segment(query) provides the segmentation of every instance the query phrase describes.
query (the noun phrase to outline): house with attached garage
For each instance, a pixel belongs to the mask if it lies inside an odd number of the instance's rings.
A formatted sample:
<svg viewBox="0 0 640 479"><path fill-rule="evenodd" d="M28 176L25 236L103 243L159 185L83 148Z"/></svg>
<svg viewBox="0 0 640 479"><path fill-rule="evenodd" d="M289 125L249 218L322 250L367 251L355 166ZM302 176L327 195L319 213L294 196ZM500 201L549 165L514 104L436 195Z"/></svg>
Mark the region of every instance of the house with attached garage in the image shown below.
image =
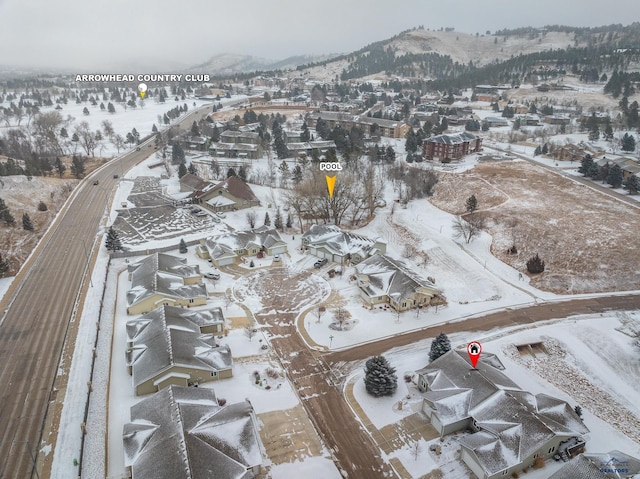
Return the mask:
<svg viewBox="0 0 640 479"><path fill-rule="evenodd" d="M451 350L422 369L416 371L418 387L423 395L423 410L433 427L443 436L455 432L469 430L473 432L457 439L461 447L461 458L479 479L490 479L508 477L520 473L535 463L565 452L576 454L584 450L584 437L589 431L580 418L568 403L545 394L535 395L523 390L502 372L505 368L496 356L485 351L474 369L466 351Z"/></svg>
<svg viewBox="0 0 640 479"><path fill-rule="evenodd" d="M252 190L246 183L236 176L232 176L215 185L209 184L202 189L194 191L190 196L192 203L201 205L212 211L217 212L232 211L260 205L260 202Z"/></svg>
<svg viewBox="0 0 640 479"><path fill-rule="evenodd" d="M356 264L376 253L386 253L386 243L380 239L371 239L365 236L342 230L338 227L334 225L314 225L302 235L302 248L306 250L311 254L319 258L325 258L330 261L342 264Z"/></svg>
<svg viewBox="0 0 640 479"><path fill-rule="evenodd" d="M388 304L397 311L403 311L418 307L425 307L430 305L443 304L444 300L439 289L437 289L432 281L422 278L404 263L381 254L375 254L356 265L356 278L361 298L367 307L372 308L378 304Z"/></svg>
<svg viewBox="0 0 640 479"><path fill-rule="evenodd" d="M129 277L131 281L131 288L126 294L128 314L143 314L164 305L188 307L206 304L207 294L206 287L203 283L198 265L188 265L185 259L162 253L155 253L128 267Z"/></svg>
<svg viewBox="0 0 640 479"><path fill-rule="evenodd" d="M183 478L249 479L257 476L261 471L261 466L265 452L259 434L259 428L253 408L248 400L228 405L220 405L213 389L170 386L130 407L131 422L124 425L123 434L125 476L134 479Z"/></svg>
<svg viewBox="0 0 640 479"><path fill-rule="evenodd" d="M222 332L221 311L209 310L193 311L167 306L163 306L126 323L127 341L126 353L128 372L132 375L136 395L143 395L158 391L169 385L191 386L232 376L232 359L229 347L216 343L215 332ZM203 330L218 330L213 333L203 333Z"/></svg>
<svg viewBox="0 0 640 479"><path fill-rule="evenodd" d="M198 256L204 259L210 259L213 264L218 267L239 263L243 261L243 257L252 256L256 256L260 257L264 255L273 256L277 254L283 254L287 252L287 246L280 236L277 230L268 228L263 226L263 227L248 231L238 231L215 236L201 240L196 249Z"/></svg>

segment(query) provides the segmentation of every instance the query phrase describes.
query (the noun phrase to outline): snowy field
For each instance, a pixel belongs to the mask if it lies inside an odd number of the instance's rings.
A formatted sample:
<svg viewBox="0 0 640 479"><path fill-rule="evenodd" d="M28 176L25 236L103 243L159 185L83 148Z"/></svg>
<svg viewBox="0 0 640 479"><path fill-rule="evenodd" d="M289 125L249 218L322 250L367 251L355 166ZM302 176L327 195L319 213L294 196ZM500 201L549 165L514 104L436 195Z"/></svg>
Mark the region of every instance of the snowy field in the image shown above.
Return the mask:
<svg viewBox="0 0 640 479"><path fill-rule="evenodd" d="M586 453L599 453L617 449L635 457L640 457L640 436L637 428L629 430L627 436L618 430L630 424L638 424L640 397L640 366L637 359L640 349L632 347L632 338L616 329L621 326L621 320L629 319L640 326L640 312L612 315L587 315L551 321L538 325L481 333L459 333L450 336L453 348L464 347L470 339L482 342L484 352L495 353L506 367L504 373L523 389L534 394L544 393L567 401L571 406L580 405L583 410L583 419L589 430ZM404 383L403 376L427 365L430 340L391 350L384 355L397 370L399 388L392 397L374 398L366 393L363 380L363 363L354 364L353 382L355 398L374 425L380 429L420 410L421 397L414 384ZM421 440L417 460L412 451L413 442L389 455L399 458L408 470L425 472L438 467L443 471L445 479L460 479L469 475L460 475L464 469L456 466L455 453L438 456L428 450L430 444L441 444L438 438L429 442ZM556 357L551 347L550 355L520 356L515 346L539 341L561 345L562 353ZM544 469L527 471L527 478L544 479L564 464L548 461ZM446 441L454 451L460 449L452 435ZM402 409L397 408L399 401L403 403Z"/></svg>

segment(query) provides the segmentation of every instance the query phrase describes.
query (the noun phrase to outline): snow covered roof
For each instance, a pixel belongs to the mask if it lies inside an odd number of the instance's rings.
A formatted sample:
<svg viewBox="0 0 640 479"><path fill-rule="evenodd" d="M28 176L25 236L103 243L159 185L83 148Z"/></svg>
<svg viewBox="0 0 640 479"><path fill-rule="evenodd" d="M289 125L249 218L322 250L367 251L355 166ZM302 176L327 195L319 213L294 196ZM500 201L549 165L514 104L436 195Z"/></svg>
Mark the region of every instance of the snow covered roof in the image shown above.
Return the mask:
<svg viewBox="0 0 640 479"><path fill-rule="evenodd" d="M202 190L211 183L204 180L196 175L188 173L183 176L179 179L180 184L185 186L192 190Z"/></svg>
<svg viewBox="0 0 640 479"><path fill-rule="evenodd" d="M258 201L258 200L251 188L246 183L236 176L232 176L214 186L210 191L214 193L214 194L222 189L232 196L240 200L253 201Z"/></svg>
<svg viewBox="0 0 640 479"><path fill-rule="evenodd" d="M226 346L221 346L217 344L213 335L200 333L200 326L183 315L176 314L171 310L167 311L163 308L159 308L135 320L128 321L126 326L128 341L131 345L127 352L128 364L132 366L133 381L135 386L164 373L174 366L181 366L210 371L226 370L232 368L232 361L230 349Z"/></svg>
<svg viewBox="0 0 640 479"><path fill-rule="evenodd" d="M443 425L452 424L465 419L472 419L478 432L460 439L460 444L473 452L478 463L489 476L522 462L555 436L581 436L589 431L571 407L564 401L542 394L534 395L523 390L496 367L497 356L483 352L476 369L472 368L466 351L451 350L416 373L425 378L428 388L424 395L425 399L431 403Z"/></svg>
<svg viewBox="0 0 640 479"><path fill-rule="evenodd" d="M640 472L640 460L626 454L617 450L613 450L607 453L596 454L582 454L571 460L559 470L548 478L550 479L605 479L619 477L633 477ZM625 469L629 471L625 473L616 473L612 471L616 469L620 470Z"/></svg>
<svg viewBox="0 0 640 479"><path fill-rule="evenodd" d="M127 302L130 307L149 297L159 294L171 297L188 298L207 297L206 286L202 284L185 285L183 279L200 276L199 266L186 264L186 259L173 256L163 253L155 253L128 267L132 277L132 287L127 293Z"/></svg>
<svg viewBox="0 0 640 479"><path fill-rule="evenodd" d="M135 320L128 321L126 326L128 340L130 341L136 338L138 334L148 322L157 321L163 322L168 325L185 328L194 331L194 332L211 325L224 324L225 321L222 309L218 307L198 310L188 309L177 307L165 305L141 316Z"/></svg>
<svg viewBox="0 0 640 479"><path fill-rule="evenodd" d="M143 400L131 407L131 423L125 424L123 431L125 466L131 466L133 479L154 479L161 477L200 479L211 478L247 479L254 476L249 469L262 463L261 445L254 412L249 402L245 401L225 406L219 406L214 391L210 389L181 387L172 385Z"/></svg>
<svg viewBox="0 0 640 479"><path fill-rule="evenodd" d="M456 144L461 144L467 142L474 141L481 138L477 136L466 132L455 134L444 134L428 138L424 141L432 143L449 144L453 145Z"/></svg>
<svg viewBox="0 0 640 479"><path fill-rule="evenodd" d="M260 247L271 248L276 245L285 245L276 229L259 228L254 230L234 232L211 237L205 240L204 245L207 249L211 258L216 259L226 255L236 255L236 251L249 249L253 246Z"/></svg>
<svg viewBox="0 0 640 479"><path fill-rule="evenodd" d="M361 277L365 277L369 281L359 283L361 289L370 297L377 297L386 295L390 298L397 302L409 296L420 288L424 288L434 294L440 293L432 282L422 278L408 267L404 262L393 259L385 255L379 254L375 254L356 265L356 270Z"/></svg>
<svg viewBox="0 0 640 479"><path fill-rule="evenodd" d="M318 247L323 247L333 254L344 256L348 254L358 254L364 258L373 252L377 241L369 238L365 236L342 230L338 227L334 225L314 225L302 235L303 244Z"/></svg>

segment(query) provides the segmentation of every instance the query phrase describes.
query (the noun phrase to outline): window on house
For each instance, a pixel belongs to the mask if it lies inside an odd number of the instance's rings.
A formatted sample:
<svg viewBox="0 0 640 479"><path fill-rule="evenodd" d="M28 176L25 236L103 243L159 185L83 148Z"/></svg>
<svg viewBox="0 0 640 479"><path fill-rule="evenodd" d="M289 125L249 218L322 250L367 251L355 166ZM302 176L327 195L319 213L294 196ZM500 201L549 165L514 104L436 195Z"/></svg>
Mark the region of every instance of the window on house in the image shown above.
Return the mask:
<svg viewBox="0 0 640 479"><path fill-rule="evenodd" d="M502 476L504 476L508 475L509 471L508 468L506 471L505 469L502 473Z"/></svg>
<svg viewBox="0 0 640 479"><path fill-rule="evenodd" d="M407 307L406 306L406 302L403 302L402 305L403 308Z"/></svg>
<svg viewBox="0 0 640 479"><path fill-rule="evenodd" d="M548 452L549 454L553 453L555 450L555 446L554 446L552 447L548 450Z"/></svg>
<svg viewBox="0 0 640 479"><path fill-rule="evenodd" d="M216 377L217 375L217 371L212 371L211 373L211 377Z"/></svg>
<svg viewBox="0 0 640 479"><path fill-rule="evenodd" d="M194 303L194 299L189 299L189 303Z"/></svg>

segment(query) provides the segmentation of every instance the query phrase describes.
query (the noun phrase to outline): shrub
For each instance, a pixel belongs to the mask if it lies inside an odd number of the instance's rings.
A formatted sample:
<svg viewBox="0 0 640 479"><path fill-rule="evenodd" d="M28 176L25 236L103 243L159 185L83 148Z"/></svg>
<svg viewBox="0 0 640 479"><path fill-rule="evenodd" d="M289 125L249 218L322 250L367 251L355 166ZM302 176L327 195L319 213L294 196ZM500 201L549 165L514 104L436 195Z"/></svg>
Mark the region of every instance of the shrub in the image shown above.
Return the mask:
<svg viewBox="0 0 640 479"><path fill-rule="evenodd" d="M221 406L225 406L227 401L227 400L223 398L219 398L218 401L218 405Z"/></svg>
<svg viewBox="0 0 640 479"><path fill-rule="evenodd" d="M533 274L542 273L545 269L545 265L544 261L540 259L539 255L536 252L536 255L532 257L528 260L526 264L528 272Z"/></svg>
<svg viewBox="0 0 640 479"><path fill-rule="evenodd" d="M42 201L40 201L38 205L38 211L39 211L43 212L48 210L48 208L46 204Z"/></svg>

